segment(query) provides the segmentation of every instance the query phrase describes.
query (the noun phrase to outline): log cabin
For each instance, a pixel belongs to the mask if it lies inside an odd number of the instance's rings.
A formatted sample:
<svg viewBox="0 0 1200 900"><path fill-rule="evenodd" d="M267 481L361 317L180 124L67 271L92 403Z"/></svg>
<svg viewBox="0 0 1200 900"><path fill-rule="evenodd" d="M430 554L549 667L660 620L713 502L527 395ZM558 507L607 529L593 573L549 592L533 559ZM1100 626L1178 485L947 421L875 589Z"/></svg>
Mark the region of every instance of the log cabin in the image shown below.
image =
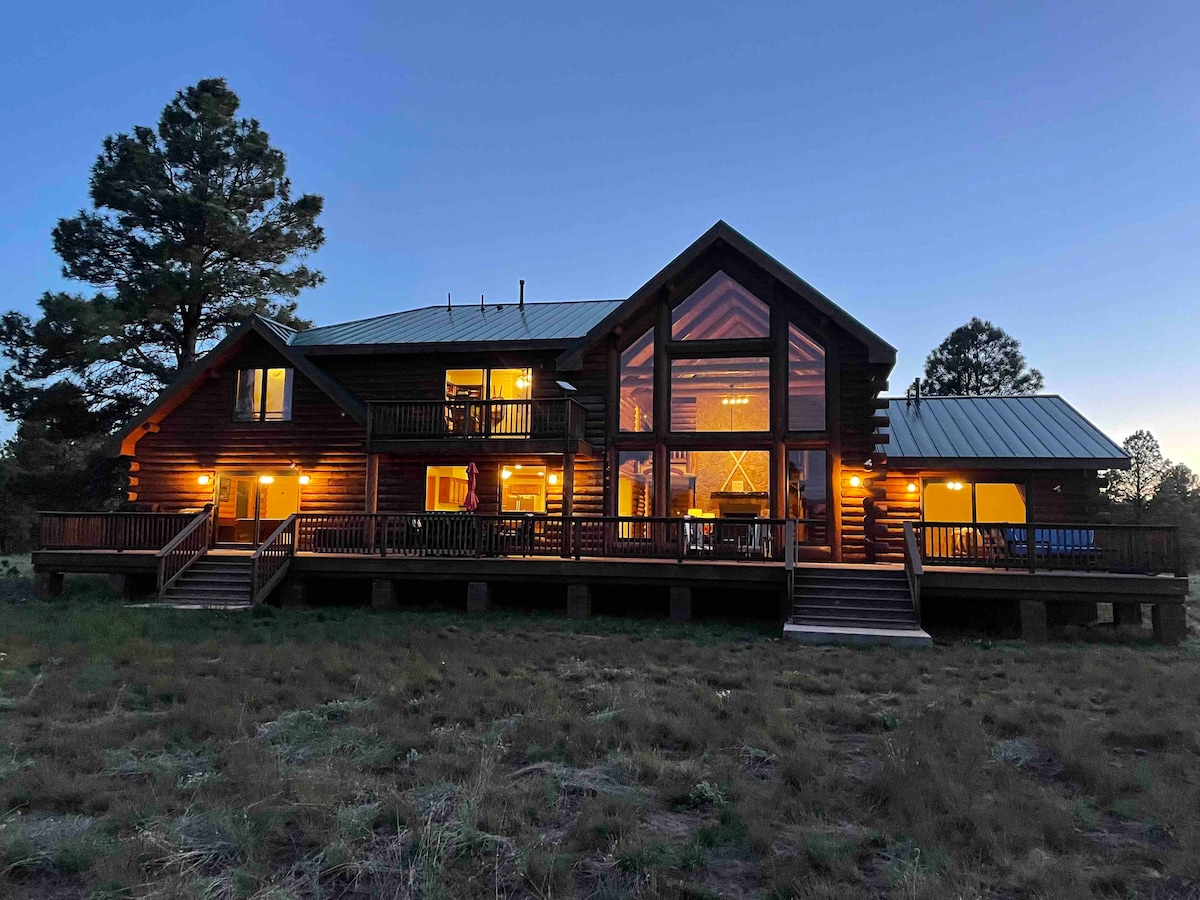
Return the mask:
<svg viewBox="0 0 1200 900"><path fill-rule="evenodd" d="M206 606L316 598L319 578L368 579L377 605L397 603L408 580L459 581L470 609L486 609L495 583L562 584L572 614L588 614L594 588L658 583L676 617L690 616L692 589L777 591L788 637L926 643L921 604L967 597L1019 604L1022 629L1036 638L1064 607L1087 620L1103 598L1129 623L1147 602L1164 641L1181 636L1183 568L1171 529L1119 527L1099 522L1101 471L1129 466L1125 452L1060 397L888 397L896 350L885 340L725 223L720 221L628 297L614 300L525 303L522 289L515 302L433 306L298 331L256 315L234 330L114 438L112 448L129 466L123 510L113 514L45 513L35 567L52 593L66 572L101 571L153 589L159 601Z"/></svg>

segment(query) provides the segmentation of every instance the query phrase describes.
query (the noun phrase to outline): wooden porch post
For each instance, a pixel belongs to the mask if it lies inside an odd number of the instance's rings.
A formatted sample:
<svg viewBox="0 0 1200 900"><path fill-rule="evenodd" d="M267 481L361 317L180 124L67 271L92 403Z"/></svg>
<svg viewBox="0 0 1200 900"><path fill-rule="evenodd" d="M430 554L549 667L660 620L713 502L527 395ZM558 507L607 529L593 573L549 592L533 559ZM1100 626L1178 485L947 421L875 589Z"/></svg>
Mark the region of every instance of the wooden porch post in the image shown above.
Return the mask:
<svg viewBox="0 0 1200 900"><path fill-rule="evenodd" d="M364 511L369 514L375 514L378 510L379 453L368 453L366 461L365 496L364 501Z"/></svg>
<svg viewBox="0 0 1200 900"><path fill-rule="evenodd" d="M573 503L575 487L575 454L569 451L564 454L563 463L562 504L562 515L565 520L573 515Z"/></svg>

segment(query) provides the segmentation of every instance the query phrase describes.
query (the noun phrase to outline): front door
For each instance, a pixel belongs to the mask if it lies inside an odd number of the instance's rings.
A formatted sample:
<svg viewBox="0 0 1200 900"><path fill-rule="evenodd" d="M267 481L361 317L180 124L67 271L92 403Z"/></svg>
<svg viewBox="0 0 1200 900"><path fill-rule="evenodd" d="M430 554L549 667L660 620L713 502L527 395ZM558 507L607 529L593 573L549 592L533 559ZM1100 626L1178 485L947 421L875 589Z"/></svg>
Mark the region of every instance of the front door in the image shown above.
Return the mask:
<svg viewBox="0 0 1200 900"><path fill-rule="evenodd" d="M300 481L298 475L266 475L218 473L217 484L215 543L227 545L256 546L271 534L280 523L299 510Z"/></svg>

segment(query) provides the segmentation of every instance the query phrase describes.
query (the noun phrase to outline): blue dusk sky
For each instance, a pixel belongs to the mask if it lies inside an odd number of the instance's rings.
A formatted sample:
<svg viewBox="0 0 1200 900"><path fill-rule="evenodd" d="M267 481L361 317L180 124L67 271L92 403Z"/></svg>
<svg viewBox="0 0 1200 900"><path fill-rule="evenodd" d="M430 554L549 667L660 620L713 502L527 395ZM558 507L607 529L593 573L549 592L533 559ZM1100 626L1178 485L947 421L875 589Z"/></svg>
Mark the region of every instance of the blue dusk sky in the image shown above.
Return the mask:
<svg viewBox="0 0 1200 900"><path fill-rule="evenodd" d="M1200 3L716 3L501 4L293 3L25 3L9 8L0 37L0 258L0 307L32 311L42 291L67 287L49 243L54 222L87 204L87 176L105 135L155 121L175 91L204 77L223 76L288 157L295 189L324 195L327 243L314 259L328 283L302 297L301 313L324 324L444 301L512 300L522 277L531 301L626 297L718 219L724 219L899 348L891 392L902 392L934 345L974 314L991 320L1017 337L1047 383L1119 441L1137 428L1150 428L1170 457L1200 469L1200 179Z"/></svg>

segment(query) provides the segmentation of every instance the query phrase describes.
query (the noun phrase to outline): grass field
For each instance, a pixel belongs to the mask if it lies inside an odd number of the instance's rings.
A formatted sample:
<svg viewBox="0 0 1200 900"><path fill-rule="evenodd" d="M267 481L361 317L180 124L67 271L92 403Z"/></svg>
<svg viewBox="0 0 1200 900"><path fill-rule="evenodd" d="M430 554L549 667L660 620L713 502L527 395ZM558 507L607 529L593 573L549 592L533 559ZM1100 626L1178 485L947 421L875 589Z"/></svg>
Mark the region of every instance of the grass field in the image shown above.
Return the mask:
<svg viewBox="0 0 1200 900"><path fill-rule="evenodd" d="M554 616L502 614L475 619L453 613L262 609L240 615L123 608L83 583L60 603L0 603L0 895L23 897L424 897L902 897L1196 897L1200 884L1200 643L1169 650L1145 644L1049 644L960 640L923 651L810 648L780 643L774 626L597 619L577 624Z"/></svg>

